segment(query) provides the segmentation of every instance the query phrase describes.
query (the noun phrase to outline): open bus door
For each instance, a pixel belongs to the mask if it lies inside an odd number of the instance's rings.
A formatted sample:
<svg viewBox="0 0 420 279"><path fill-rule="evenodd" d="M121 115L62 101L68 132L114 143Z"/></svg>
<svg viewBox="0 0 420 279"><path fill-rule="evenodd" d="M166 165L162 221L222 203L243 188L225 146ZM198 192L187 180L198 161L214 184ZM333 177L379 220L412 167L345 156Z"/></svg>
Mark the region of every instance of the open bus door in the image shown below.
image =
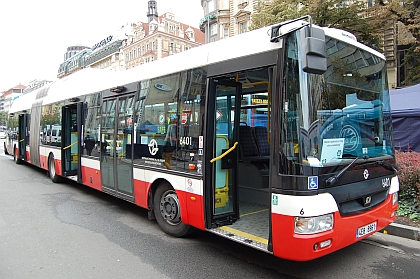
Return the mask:
<svg viewBox="0 0 420 279"><path fill-rule="evenodd" d="M240 105L242 88L241 83L214 79L210 79L209 84L207 115L207 147L205 149L210 159L205 162L206 176L205 180L206 224L206 228L213 228L225 225L233 224L239 217L238 178L238 143L240 115Z"/></svg>
<svg viewBox="0 0 420 279"><path fill-rule="evenodd" d="M77 175L76 181L81 182L81 156L80 152L81 148L79 148L81 140L82 123L83 109L83 103L80 102L75 104L70 104L62 107L62 129L60 130L54 131L58 140L61 141L62 153L62 176L70 178L75 178Z"/></svg>
<svg viewBox="0 0 420 279"><path fill-rule="evenodd" d="M18 140L18 154L15 154L15 160L18 164L21 160L25 161L27 160L26 155L26 145L29 144L28 139L28 126L27 128L28 120L28 115L26 114L20 114L19 117L17 140Z"/></svg>

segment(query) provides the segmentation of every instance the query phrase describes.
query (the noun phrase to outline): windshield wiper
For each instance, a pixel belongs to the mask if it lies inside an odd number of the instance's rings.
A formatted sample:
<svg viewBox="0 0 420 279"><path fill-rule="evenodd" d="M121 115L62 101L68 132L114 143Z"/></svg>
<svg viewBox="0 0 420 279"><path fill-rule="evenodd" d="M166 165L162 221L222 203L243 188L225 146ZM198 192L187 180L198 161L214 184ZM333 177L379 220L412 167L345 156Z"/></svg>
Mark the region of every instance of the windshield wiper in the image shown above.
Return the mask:
<svg viewBox="0 0 420 279"><path fill-rule="evenodd" d="M365 163L359 164L362 165L373 164L378 165L390 171L392 171L397 172L398 170L395 166L388 162L384 160L375 160L377 161L373 161Z"/></svg>
<svg viewBox="0 0 420 279"><path fill-rule="evenodd" d="M346 171L359 159L360 159L360 157L356 157L352 162L345 167L338 173L334 175L326 180L326 186L328 187L333 186Z"/></svg>
<svg viewBox="0 0 420 279"><path fill-rule="evenodd" d="M395 166L391 164L386 161L382 160L378 160L377 162L376 160L376 163L388 170L396 172L398 171L396 167Z"/></svg>

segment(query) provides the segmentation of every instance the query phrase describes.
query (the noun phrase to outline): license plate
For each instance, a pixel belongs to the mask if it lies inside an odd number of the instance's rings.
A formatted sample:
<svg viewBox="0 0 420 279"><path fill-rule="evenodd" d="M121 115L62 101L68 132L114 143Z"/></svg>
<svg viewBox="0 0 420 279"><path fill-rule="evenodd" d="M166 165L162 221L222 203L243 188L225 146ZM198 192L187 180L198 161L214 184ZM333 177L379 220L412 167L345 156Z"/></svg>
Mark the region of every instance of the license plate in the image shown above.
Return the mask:
<svg viewBox="0 0 420 279"><path fill-rule="evenodd" d="M359 238L376 231L377 226L377 222L376 221L374 222L364 226L357 229L356 234L356 238Z"/></svg>

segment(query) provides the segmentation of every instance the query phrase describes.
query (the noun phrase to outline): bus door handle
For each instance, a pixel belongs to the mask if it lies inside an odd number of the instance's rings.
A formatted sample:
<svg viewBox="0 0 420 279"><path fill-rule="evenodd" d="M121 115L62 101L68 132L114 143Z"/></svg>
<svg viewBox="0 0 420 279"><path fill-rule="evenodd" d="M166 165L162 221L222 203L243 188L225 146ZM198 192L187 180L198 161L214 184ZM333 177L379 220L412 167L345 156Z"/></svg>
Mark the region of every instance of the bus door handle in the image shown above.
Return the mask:
<svg viewBox="0 0 420 279"><path fill-rule="evenodd" d="M236 150L234 150L225 155L221 160L221 169L231 169L236 166L236 161L237 163L236 157L237 159L237 154ZM222 150L223 152L226 150Z"/></svg>
<svg viewBox="0 0 420 279"><path fill-rule="evenodd" d="M218 160L222 160L221 168L224 169L229 169L233 168L236 164L237 153L236 150L235 150L238 143L239 142L235 142L233 146L227 150L225 149L222 150L222 154L221 155L210 160L211 164L212 163Z"/></svg>

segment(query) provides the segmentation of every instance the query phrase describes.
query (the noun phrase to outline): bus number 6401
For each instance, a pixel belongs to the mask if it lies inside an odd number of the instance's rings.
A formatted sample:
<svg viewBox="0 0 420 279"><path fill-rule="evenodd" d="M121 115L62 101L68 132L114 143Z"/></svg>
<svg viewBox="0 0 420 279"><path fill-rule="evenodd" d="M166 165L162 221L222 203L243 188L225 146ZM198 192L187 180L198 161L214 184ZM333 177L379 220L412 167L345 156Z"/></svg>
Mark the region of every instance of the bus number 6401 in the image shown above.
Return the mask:
<svg viewBox="0 0 420 279"><path fill-rule="evenodd" d="M180 145L183 146L188 146L192 144L192 137L180 137L179 142L180 140Z"/></svg>

